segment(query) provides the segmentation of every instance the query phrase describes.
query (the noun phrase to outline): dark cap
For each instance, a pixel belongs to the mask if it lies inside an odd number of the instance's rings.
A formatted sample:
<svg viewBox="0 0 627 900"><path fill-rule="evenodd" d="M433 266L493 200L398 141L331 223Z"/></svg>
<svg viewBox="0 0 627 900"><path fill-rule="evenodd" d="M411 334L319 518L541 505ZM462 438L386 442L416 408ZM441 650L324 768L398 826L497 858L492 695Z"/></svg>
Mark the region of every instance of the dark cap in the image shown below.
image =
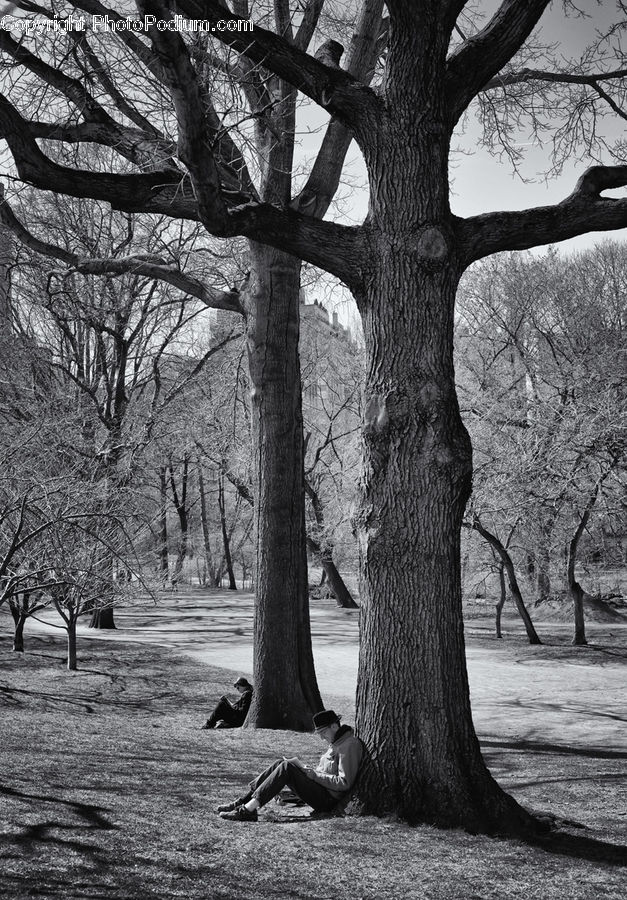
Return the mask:
<svg viewBox="0 0 627 900"><path fill-rule="evenodd" d="M252 690L252 686L248 680L245 677L241 676L234 682L234 687L244 687Z"/></svg>
<svg viewBox="0 0 627 900"><path fill-rule="evenodd" d="M340 724L340 717L332 710L324 710L313 715L313 722L314 728L317 732L334 724Z"/></svg>

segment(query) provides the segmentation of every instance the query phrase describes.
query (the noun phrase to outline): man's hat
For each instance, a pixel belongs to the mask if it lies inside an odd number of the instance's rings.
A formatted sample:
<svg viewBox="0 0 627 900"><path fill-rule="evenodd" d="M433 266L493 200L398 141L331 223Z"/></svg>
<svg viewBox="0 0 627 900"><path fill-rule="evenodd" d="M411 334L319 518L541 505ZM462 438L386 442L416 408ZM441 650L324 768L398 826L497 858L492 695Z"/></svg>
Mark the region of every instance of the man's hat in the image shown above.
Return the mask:
<svg viewBox="0 0 627 900"><path fill-rule="evenodd" d="M332 710L324 710L313 715L313 723L315 731L319 731L333 724L340 724L340 717Z"/></svg>
<svg viewBox="0 0 627 900"><path fill-rule="evenodd" d="M245 677L241 676L234 682L234 687L240 687L238 686L244 687L250 689L253 687Z"/></svg>

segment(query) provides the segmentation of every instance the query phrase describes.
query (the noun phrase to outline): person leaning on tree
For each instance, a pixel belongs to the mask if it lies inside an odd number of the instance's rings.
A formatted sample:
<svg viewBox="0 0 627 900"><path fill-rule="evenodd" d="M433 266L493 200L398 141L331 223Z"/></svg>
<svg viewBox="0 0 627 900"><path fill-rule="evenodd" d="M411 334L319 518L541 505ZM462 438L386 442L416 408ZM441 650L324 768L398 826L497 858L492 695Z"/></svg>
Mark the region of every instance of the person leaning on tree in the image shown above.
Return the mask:
<svg viewBox="0 0 627 900"><path fill-rule="evenodd" d="M224 819L243 822L257 822L258 810L279 794L284 787L288 787L317 812L330 812L353 785L357 776L363 755L363 745L349 726L340 724L340 717L332 710L324 710L312 716L315 732L329 745L315 769L303 763L296 757L278 759L249 784L249 790L245 795L230 803L218 807L217 811Z"/></svg>
<svg viewBox="0 0 627 900"><path fill-rule="evenodd" d="M245 721L252 699L253 687L245 677L240 676L234 684L240 695L239 699L234 702L230 701L226 696L222 696L217 705L201 729L230 728L241 727Z"/></svg>

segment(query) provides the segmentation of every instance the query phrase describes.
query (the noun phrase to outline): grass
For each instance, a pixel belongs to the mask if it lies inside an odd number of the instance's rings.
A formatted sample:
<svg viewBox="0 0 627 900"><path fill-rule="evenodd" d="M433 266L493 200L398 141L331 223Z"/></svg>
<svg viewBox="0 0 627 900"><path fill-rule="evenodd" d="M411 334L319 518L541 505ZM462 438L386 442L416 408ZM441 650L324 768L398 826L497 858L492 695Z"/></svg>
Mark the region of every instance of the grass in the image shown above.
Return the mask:
<svg viewBox="0 0 627 900"><path fill-rule="evenodd" d="M267 806L257 826L225 822L214 813L216 804L237 796L243 784L273 758L284 753L315 759L321 749L311 736L278 731L199 731L209 707L231 684L235 673L205 665L168 649L94 639L80 645L78 673L64 669L64 642L54 635L29 635L26 655L11 654L7 637L0 646L1 773L0 896L14 898L185 898L342 900L416 898L427 900L501 900L506 897L536 900L622 900L626 892L625 752L562 747L539 742L487 740L484 744L485 758L500 782L526 806L551 812L568 821L541 846L364 817L310 821L305 810ZM567 655L555 653L556 666Z"/></svg>

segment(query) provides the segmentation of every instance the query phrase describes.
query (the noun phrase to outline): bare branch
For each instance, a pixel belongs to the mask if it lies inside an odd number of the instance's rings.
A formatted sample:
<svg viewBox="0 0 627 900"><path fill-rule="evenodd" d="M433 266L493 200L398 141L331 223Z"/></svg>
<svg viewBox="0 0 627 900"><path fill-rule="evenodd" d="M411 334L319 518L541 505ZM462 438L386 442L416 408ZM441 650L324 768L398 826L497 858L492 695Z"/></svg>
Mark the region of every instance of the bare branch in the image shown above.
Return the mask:
<svg viewBox="0 0 627 900"><path fill-rule="evenodd" d="M234 14L227 14L223 6L216 0L177 0L177 7L190 18L207 20L214 25L229 19L241 23L240 30L216 30L213 36L279 76L343 121L348 127L353 127L360 121L365 110L379 109L380 104L374 93L339 67L329 66L309 55L272 32L256 25L253 31L244 31L244 20Z"/></svg>
<svg viewBox="0 0 627 900"><path fill-rule="evenodd" d="M449 119L451 127L455 124L473 99L498 72L505 66L531 33L551 0L503 0L501 6L483 30L465 41L449 58L447 65L446 86L449 110Z"/></svg>
<svg viewBox="0 0 627 900"><path fill-rule="evenodd" d="M101 84L120 112L147 134L163 141L164 137L158 129L127 100L116 87L105 67L89 43L84 33L80 32L69 32L70 36L74 37L77 45L82 51Z"/></svg>
<svg viewBox="0 0 627 900"><path fill-rule="evenodd" d="M517 71L495 76L484 86L483 90L488 90L499 87L503 87L533 81L541 81L557 83L589 85L594 86L600 81L615 80L627 77L627 69L623 68L605 72L601 72L579 75L566 72L552 72L528 68L524 68Z"/></svg>
<svg viewBox="0 0 627 900"><path fill-rule="evenodd" d="M113 258L86 258L55 245L42 241L27 230L14 214L9 204L4 199L4 187L0 184L0 221L10 229L22 243L41 255L57 259L65 263L72 269L84 275L121 275L132 273L170 284L185 293L202 300L208 307L238 312L243 312L237 291L224 292L210 289L199 280L179 270L153 255L136 255Z"/></svg>
<svg viewBox="0 0 627 900"><path fill-rule="evenodd" d="M170 216L197 220L197 211L190 184L184 191L185 184L180 175L171 171L130 174L99 173L61 166L49 159L39 148L30 130L30 125L9 102L6 97L0 94L0 137L4 138L9 146L21 179L45 190L50 190L75 196L106 200L115 208L131 211L160 212Z"/></svg>
<svg viewBox="0 0 627 900"><path fill-rule="evenodd" d="M62 166L52 161L40 150L29 129L29 125L4 96L0 94L0 136L6 140L12 153L21 180L43 189L80 197L88 197L108 202L113 208L133 212L160 213L172 217L196 221L201 219L195 197L188 179L178 180L172 171L130 174L99 173ZM336 275L352 289L359 291L361 282L361 268L365 253L363 235L360 229L312 219L289 209L278 209L268 204L246 203L230 206L228 218L220 231L213 222L211 232L220 237L245 236L276 247L305 260Z"/></svg>
<svg viewBox="0 0 627 900"><path fill-rule="evenodd" d="M123 28L115 33L153 75L158 81L163 82L164 78L157 58L151 49L130 30ZM108 16L109 20L116 23L123 22L125 18L124 14L120 13L96 0L75 0L74 5L84 11L92 15Z"/></svg>
<svg viewBox="0 0 627 900"><path fill-rule="evenodd" d="M322 9L324 5L324 0L308 0L307 4L294 40L294 43L297 48L303 51L307 49L315 32Z"/></svg>
<svg viewBox="0 0 627 900"><path fill-rule="evenodd" d="M511 212L493 212L463 220L458 219L455 226L464 250L463 259L464 266L487 255L504 250L521 250L544 244L558 242L591 231L606 231L627 227L627 199L617 199L600 196L602 191L627 186L627 166L606 167L597 166L588 169L579 180L572 194L556 205Z"/></svg>
<svg viewBox="0 0 627 900"><path fill-rule="evenodd" d="M184 42L176 31L160 31L155 25L149 29L151 40L159 58L166 77L176 111L179 129L178 148L179 156L190 171L197 199L199 214L204 224L213 232L223 233L228 215L228 210L222 196L219 175L213 152L213 136L206 122L197 78ZM151 15L161 21L172 19L168 7L159 0L138 0L138 8L145 17Z"/></svg>
<svg viewBox="0 0 627 900"><path fill-rule="evenodd" d="M337 189L348 149L352 138L351 132L338 119L332 119L328 126L317 157L308 179L300 194L293 202L293 207L306 215L320 217L324 216ZM383 0L365 0L362 6L359 20L356 25L347 56L347 72L368 86L372 78L377 57L380 51L380 37L384 28L382 19L383 9Z"/></svg>

